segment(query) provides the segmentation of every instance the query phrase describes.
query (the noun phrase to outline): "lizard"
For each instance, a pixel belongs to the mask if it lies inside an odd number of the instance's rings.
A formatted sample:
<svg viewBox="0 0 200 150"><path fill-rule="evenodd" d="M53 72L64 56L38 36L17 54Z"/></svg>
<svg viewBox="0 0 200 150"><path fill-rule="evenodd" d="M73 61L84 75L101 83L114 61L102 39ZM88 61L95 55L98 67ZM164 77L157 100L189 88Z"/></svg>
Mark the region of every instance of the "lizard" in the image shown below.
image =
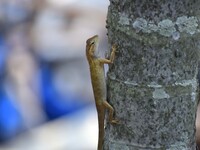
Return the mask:
<svg viewBox="0 0 200 150"><path fill-rule="evenodd" d="M114 60L115 56L116 49L116 45L114 45L112 46L112 50L110 55L110 59L102 58L98 58L100 57L96 56L96 53L98 49L99 39L98 35L95 35L87 40L86 43L86 55L88 63L89 63L91 80L92 84L94 97L95 101L98 118L99 133L98 138L98 149L96 150L103 150L104 128L105 110L108 109L109 111L109 122L112 123L118 123L118 120L113 119L114 110L112 106L106 101L107 97L106 79L105 78L104 64L112 64Z"/></svg>

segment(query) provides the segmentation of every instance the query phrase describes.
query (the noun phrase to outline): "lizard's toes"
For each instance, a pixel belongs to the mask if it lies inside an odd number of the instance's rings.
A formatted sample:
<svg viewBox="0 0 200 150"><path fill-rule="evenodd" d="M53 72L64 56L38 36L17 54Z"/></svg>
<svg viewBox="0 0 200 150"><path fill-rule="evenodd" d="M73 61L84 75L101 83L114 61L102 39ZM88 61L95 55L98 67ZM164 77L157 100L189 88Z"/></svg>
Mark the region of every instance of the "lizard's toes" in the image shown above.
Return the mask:
<svg viewBox="0 0 200 150"><path fill-rule="evenodd" d="M114 124L120 124L120 121L118 120L112 120L111 123Z"/></svg>

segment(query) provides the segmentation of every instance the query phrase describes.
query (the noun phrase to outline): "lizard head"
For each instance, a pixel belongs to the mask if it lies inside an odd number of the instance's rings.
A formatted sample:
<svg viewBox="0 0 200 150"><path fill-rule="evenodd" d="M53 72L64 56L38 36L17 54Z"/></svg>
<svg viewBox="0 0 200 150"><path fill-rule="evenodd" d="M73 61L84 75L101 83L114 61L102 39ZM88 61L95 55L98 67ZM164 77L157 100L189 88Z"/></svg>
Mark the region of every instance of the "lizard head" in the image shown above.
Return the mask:
<svg viewBox="0 0 200 150"><path fill-rule="evenodd" d="M95 52L98 47L99 39L98 35L96 35L90 38L86 41L86 51L87 57L88 55L91 56L95 56Z"/></svg>

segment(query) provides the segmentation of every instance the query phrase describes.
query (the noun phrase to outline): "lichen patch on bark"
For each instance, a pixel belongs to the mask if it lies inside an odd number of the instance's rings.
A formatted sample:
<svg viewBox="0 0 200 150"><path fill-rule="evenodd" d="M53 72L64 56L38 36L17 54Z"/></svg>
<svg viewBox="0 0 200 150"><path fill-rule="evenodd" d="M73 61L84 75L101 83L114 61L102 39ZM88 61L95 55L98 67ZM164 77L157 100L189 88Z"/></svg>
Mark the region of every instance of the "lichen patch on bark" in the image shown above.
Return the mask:
<svg viewBox="0 0 200 150"><path fill-rule="evenodd" d="M198 27L198 20L197 18L193 16L189 17L185 16L181 16L180 18L179 16L175 22L169 19L165 19L161 21L157 24L152 23L152 21L147 21L146 19L142 18L136 18L134 22L132 23L132 27L138 32L148 33L157 32L161 35L168 37L172 36L173 37L178 40L177 36L181 36L177 33L183 33L181 32L187 33L191 35L196 34L194 33L199 32Z"/></svg>

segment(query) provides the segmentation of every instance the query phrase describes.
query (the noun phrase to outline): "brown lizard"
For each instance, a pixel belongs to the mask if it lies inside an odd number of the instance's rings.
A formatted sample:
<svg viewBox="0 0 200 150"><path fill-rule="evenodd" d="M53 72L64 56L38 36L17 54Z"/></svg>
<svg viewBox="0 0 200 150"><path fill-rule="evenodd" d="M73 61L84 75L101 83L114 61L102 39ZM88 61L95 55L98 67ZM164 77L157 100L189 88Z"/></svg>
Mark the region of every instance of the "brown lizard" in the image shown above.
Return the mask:
<svg viewBox="0 0 200 150"><path fill-rule="evenodd" d="M107 97L107 93L105 75L104 68L104 64L109 64L113 63L115 57L116 47L115 45L112 46L112 50L111 54L110 59L102 58L97 57L95 53L96 53L97 49L98 49L99 39L98 35L95 35L87 40L86 43L86 54L87 58L90 68L90 72L93 90L96 106L98 117L99 132L98 145L98 150L102 150L103 149L104 129L104 123L105 113L105 109L108 109L109 111L109 122L112 123L118 123L118 121L113 119L113 115L114 111L113 107L106 101Z"/></svg>

